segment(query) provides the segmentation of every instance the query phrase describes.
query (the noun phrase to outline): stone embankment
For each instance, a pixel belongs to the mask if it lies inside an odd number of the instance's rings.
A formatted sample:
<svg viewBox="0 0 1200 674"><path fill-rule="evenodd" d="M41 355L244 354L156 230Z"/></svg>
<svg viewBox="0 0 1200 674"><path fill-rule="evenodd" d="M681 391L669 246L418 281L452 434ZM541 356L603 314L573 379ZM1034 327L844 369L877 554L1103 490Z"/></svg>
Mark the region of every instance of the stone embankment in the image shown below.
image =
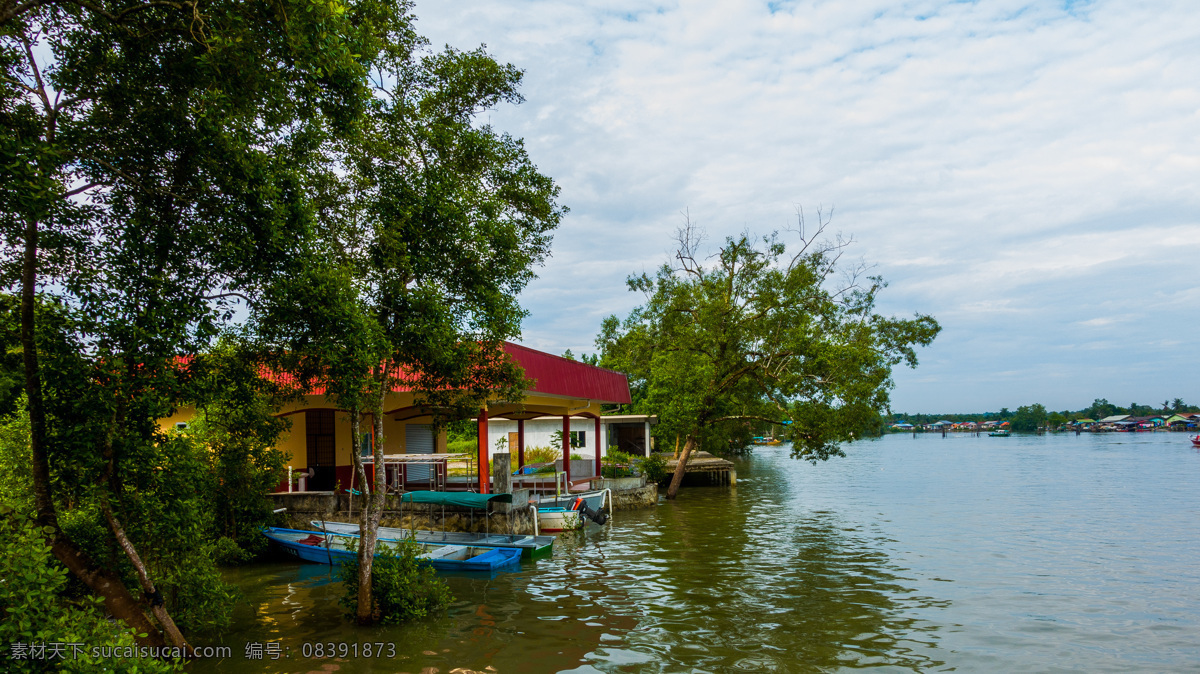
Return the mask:
<svg viewBox="0 0 1200 674"><path fill-rule="evenodd" d="M534 534L535 510L527 505L522 506L517 504L527 503L530 497L528 490L518 490L514 495L514 505L498 503L492 505L490 512L475 508L406 503L401 508L400 497L396 495L386 495L381 525L400 528L440 531L478 532ZM269 495L274 509L287 508L276 515L276 526L306 530L312 530L311 520L320 520L357 523L363 506L363 497L349 494L338 494L327 492L274 493Z"/></svg>

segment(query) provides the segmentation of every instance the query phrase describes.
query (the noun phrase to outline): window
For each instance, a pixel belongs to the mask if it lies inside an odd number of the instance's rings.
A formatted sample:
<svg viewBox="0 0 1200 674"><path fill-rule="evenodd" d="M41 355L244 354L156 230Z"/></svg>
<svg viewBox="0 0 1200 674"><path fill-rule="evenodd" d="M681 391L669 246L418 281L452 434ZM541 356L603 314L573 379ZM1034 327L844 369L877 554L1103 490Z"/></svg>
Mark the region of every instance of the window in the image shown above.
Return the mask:
<svg viewBox="0 0 1200 674"><path fill-rule="evenodd" d="M570 431L570 446L573 448L582 448L586 447L586 431Z"/></svg>
<svg viewBox="0 0 1200 674"><path fill-rule="evenodd" d="M188 428L188 422L176 422L174 426L177 431L182 431Z"/></svg>

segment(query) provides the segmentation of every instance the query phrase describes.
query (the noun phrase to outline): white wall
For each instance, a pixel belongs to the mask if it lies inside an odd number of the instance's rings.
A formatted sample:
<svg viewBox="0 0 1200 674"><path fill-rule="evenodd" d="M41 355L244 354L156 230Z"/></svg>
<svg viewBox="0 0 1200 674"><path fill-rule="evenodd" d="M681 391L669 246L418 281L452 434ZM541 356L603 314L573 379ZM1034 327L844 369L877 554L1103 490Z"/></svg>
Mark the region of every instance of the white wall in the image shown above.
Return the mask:
<svg viewBox="0 0 1200 674"><path fill-rule="evenodd" d="M551 436L556 431L562 431L562 418L529 420L525 422L525 447L552 446ZM570 452L594 460L597 444L594 418L571 418L569 430L585 432L585 445L578 448L572 448ZM490 419L488 423L488 458L497 451L496 442L502 438L507 440L509 433L517 433L517 422L504 419ZM601 423L601 438L607 434L607 426ZM515 446L505 449L515 456L517 450ZM604 456L605 444L601 442L601 456ZM554 449L562 449L559 445Z"/></svg>

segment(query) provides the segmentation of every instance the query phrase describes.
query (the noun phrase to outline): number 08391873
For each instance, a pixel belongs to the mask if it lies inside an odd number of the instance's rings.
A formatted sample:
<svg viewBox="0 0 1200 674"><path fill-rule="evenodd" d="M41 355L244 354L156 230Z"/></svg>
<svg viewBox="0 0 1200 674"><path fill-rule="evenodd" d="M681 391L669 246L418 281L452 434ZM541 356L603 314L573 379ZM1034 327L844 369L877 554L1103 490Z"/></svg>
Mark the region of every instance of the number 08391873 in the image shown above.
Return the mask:
<svg viewBox="0 0 1200 674"><path fill-rule="evenodd" d="M390 642L366 642L362 643L330 642L307 642L302 645L301 650L303 657L310 658L379 658L384 657L391 658L395 657L396 651L395 644Z"/></svg>

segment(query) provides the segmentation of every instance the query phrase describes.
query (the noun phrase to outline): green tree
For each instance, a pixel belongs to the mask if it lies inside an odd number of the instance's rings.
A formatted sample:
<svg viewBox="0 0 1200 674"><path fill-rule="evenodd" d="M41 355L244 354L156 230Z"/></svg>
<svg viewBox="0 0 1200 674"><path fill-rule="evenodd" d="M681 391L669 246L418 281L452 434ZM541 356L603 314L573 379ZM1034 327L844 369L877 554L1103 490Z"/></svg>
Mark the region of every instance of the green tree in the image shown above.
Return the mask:
<svg viewBox="0 0 1200 674"><path fill-rule="evenodd" d="M154 460L183 456L155 426L189 395L190 368L177 359L208 347L238 297L252 296L288 249L311 234L304 178L322 158L313 152L328 137L347 133L373 102L366 76L383 34L408 23L407 7L381 3L186 3L50 1L0 4L0 117L7 132L0 137L0 228L8 245L0 261L0 278L20 291L23 373L30 423L32 481L38 520L56 558L105 601L106 609L154 644L186 645L151 574L157 562L138 552L155 539L152 506L179 488ZM84 503L119 558L91 556L65 528L76 514L58 511ZM57 297L72 315L72 324L61 340L66 349L41 352L38 309ZM153 600L144 605L129 594L128 580Z"/></svg>
<svg viewBox="0 0 1200 674"><path fill-rule="evenodd" d="M400 384L417 392L420 403L437 410L439 424L475 414L489 398L519 399L525 383L522 372L508 359L497 357L505 340L517 336L524 313L516 299L548 252L551 233L567 210L557 204L558 188L533 165L520 141L477 122L478 116L502 103L519 103L520 70L494 61L484 50L430 52L422 39L406 31L385 38L372 81L374 99L353 140L324 147L329 167L312 186L319 208L315 224L318 242L289 262L294 271L280 275L268 290L258 318L261 333L289 358L287 367L307 381L319 381L349 414L354 439L363 412L374 414L375 465L382 465L384 398ZM377 530L383 507L383 471L368 485L359 450L351 453L367 499L360 518L357 618L363 624L372 622L371 579Z"/></svg>
<svg viewBox="0 0 1200 674"><path fill-rule="evenodd" d="M1027 406L1020 406L1013 415L1011 421L1011 429L1017 431L1026 431L1030 432L1035 431L1046 424L1048 417L1047 411L1043 405L1039 404L1035 404Z"/></svg>
<svg viewBox="0 0 1200 674"><path fill-rule="evenodd" d="M646 387L646 406L660 414L660 431L686 440L667 495L673 499L680 486L688 456L713 433L726 434L755 420L790 425L794 456L815 460L843 454L837 444L878 426L880 413L887 410L892 367L898 364L916 365L915 345L928 345L940 330L933 317L918 315L912 319L889 318L873 313L877 294L885 285L880 278L864 276L862 266L850 270L847 282L837 289L829 287L848 241L822 242L825 220L811 239L798 234L799 249L789 253L782 239L774 234L755 241L748 235L727 239L712 258L702 255L699 235L688 221L679 233L674 265L664 265L653 277L646 274L629 278L629 289L644 293L647 303L633 310L623 323L609 318L597 340L606 366L628 372L635 385Z"/></svg>
<svg viewBox="0 0 1200 674"><path fill-rule="evenodd" d="M1094 399L1093 403L1086 411L1088 417L1097 421L1104 418L1118 414L1118 409L1116 405L1110 403L1105 399Z"/></svg>

